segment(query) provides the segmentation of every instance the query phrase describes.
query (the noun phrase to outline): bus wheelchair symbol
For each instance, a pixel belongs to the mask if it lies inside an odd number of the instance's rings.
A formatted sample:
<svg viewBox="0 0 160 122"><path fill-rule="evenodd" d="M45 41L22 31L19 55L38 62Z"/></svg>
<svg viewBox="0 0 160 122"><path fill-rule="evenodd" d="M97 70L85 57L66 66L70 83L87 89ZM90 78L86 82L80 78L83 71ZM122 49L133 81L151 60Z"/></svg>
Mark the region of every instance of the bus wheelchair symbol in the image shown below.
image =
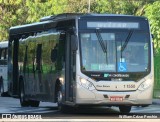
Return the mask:
<svg viewBox="0 0 160 122"><path fill-rule="evenodd" d="M126 72L127 70L126 63L124 62L119 62L118 65L118 71L121 72Z"/></svg>

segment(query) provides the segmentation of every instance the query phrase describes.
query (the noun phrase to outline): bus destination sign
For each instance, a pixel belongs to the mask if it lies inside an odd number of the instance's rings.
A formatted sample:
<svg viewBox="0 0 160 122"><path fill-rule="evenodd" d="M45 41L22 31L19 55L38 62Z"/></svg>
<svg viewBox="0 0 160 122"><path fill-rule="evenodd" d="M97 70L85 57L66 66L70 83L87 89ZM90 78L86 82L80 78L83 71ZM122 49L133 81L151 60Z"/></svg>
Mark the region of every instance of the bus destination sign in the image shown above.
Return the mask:
<svg viewBox="0 0 160 122"><path fill-rule="evenodd" d="M129 29L127 28L132 29L138 29L139 27L139 23L137 22L87 22L87 27L90 28L112 28L116 29L114 28L125 29Z"/></svg>

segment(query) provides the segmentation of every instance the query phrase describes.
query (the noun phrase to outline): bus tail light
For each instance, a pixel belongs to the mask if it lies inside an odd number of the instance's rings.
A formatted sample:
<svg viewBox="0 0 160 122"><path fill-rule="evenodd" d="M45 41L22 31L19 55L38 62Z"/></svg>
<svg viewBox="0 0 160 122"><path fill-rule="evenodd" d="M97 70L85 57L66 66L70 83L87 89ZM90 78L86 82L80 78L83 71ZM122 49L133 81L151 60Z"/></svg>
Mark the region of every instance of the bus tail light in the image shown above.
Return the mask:
<svg viewBox="0 0 160 122"><path fill-rule="evenodd" d="M87 80L83 78L79 78L81 79L78 81L80 81L79 84L85 88L89 90L94 90L95 88L93 84Z"/></svg>
<svg viewBox="0 0 160 122"><path fill-rule="evenodd" d="M148 79L142 83L139 87L138 90L142 91L150 87L152 83L152 80L150 79Z"/></svg>

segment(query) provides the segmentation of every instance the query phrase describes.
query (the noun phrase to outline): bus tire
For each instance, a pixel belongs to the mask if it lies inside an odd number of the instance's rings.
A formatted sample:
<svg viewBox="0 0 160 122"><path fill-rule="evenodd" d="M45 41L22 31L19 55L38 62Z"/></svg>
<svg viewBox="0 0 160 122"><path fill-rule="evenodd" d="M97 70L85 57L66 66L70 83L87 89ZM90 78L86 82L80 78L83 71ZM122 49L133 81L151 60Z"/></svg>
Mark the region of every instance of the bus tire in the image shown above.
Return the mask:
<svg viewBox="0 0 160 122"><path fill-rule="evenodd" d="M121 113L129 113L131 110L131 106L119 106L119 109Z"/></svg>
<svg viewBox="0 0 160 122"><path fill-rule="evenodd" d="M63 113L67 113L69 109L69 106L63 104L62 101L62 89L60 85L57 90L59 90L55 93L57 93L57 100L58 110L62 112Z"/></svg>
<svg viewBox="0 0 160 122"><path fill-rule="evenodd" d="M28 107L29 105L29 101L27 100L26 99L24 87L24 84L22 80L20 83L20 90L19 95L21 107Z"/></svg>
<svg viewBox="0 0 160 122"><path fill-rule="evenodd" d="M39 107L40 101L33 100L29 100L29 103L31 107Z"/></svg>

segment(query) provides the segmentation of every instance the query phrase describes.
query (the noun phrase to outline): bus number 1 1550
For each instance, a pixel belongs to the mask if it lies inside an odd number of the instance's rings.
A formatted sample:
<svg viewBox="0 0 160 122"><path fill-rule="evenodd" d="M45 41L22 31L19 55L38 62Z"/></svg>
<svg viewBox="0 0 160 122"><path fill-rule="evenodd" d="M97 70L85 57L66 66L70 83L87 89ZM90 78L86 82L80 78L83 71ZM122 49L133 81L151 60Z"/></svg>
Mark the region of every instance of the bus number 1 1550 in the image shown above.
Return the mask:
<svg viewBox="0 0 160 122"><path fill-rule="evenodd" d="M135 88L136 87L135 84L128 84L123 86L125 87L123 88Z"/></svg>

